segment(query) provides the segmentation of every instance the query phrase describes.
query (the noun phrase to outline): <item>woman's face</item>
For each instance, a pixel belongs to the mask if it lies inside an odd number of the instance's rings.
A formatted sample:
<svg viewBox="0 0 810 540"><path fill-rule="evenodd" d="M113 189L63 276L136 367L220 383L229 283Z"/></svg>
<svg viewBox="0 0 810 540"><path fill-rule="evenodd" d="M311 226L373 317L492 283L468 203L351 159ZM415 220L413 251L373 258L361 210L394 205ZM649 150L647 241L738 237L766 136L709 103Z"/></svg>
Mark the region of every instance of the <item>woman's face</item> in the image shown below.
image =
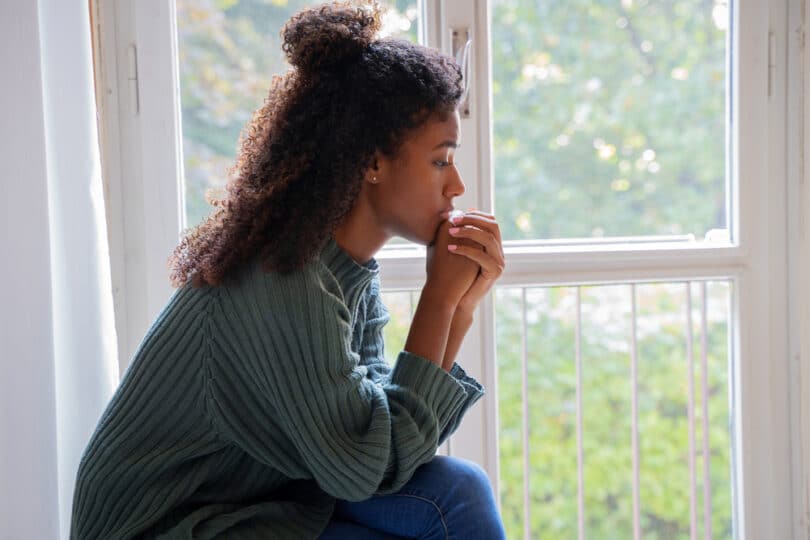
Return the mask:
<svg viewBox="0 0 810 540"><path fill-rule="evenodd" d="M379 157L377 171L371 171L371 175L377 175L379 183L372 185L369 193L377 218L388 236L398 236L423 245L431 243L440 224L447 217L441 215L453 207L453 199L463 194L465 187L454 162L455 149L459 146L459 116L457 112L442 116L434 115L424 124L407 135L396 158Z"/></svg>

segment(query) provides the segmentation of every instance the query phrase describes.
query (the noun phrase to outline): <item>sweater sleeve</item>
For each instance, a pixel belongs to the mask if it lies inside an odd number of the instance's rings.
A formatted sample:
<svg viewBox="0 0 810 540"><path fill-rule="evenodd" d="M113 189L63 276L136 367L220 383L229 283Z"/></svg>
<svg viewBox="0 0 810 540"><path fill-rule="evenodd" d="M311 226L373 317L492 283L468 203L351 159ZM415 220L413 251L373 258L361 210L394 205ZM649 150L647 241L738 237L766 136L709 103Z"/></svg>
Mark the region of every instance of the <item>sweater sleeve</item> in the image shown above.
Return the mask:
<svg viewBox="0 0 810 540"><path fill-rule="evenodd" d="M336 498L353 501L368 499L372 494L397 492L411 477L416 468L434 457L440 436L455 421L468 396L463 383L427 360L403 352L382 386L369 379L356 353L351 351L351 321L349 311L326 273L306 266L304 271L285 276L273 273L273 279L253 278L260 284L226 288L220 294L220 312L212 329L212 346L209 358L209 395L215 423L223 435L256 459L280 470L290 478L313 478L323 490Z"/></svg>
<svg viewBox="0 0 810 540"><path fill-rule="evenodd" d="M376 278L371 285L368 299L367 318L364 328L360 352L361 358L359 362L367 368L369 377L374 381L383 385L392 368L385 359L383 329L390 317L382 301L379 291L379 283ZM456 431L467 410L485 394L483 386L475 379L467 374L459 364L455 362L448 374L461 384L465 391L465 399L459 410L441 433L439 439L439 445L443 444L446 439ZM404 353L410 356L416 356L403 350L399 357Z"/></svg>
<svg viewBox="0 0 810 540"><path fill-rule="evenodd" d="M465 388L465 399L463 404L451 422L449 422L444 431L440 434L439 445L443 444L446 439L455 432L468 409L480 399L485 393L484 387L475 379L467 374L463 368L458 363L454 362L449 374L458 381Z"/></svg>
<svg viewBox="0 0 810 540"><path fill-rule="evenodd" d="M385 347L383 333L385 325L389 322L391 316L381 300L379 280L376 276L370 285L366 311L366 319L363 327L362 338L359 350L360 357L359 363L367 369L367 376L373 381L382 385L391 373L391 367L385 357Z"/></svg>

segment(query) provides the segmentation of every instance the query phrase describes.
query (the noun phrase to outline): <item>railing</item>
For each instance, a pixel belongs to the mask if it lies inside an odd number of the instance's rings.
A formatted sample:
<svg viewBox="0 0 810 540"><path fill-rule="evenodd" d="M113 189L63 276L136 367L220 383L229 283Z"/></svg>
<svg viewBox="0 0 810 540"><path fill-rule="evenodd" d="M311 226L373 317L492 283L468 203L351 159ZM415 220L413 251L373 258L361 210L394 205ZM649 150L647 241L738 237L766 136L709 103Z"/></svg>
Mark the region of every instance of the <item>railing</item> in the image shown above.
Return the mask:
<svg viewBox="0 0 810 540"><path fill-rule="evenodd" d="M628 538L686 536L692 539L733 537L731 521L734 494L729 401L732 363L727 339L731 322L731 281L692 281L676 283L636 283L589 286L536 287L501 287L496 292L500 469L500 502L510 538L600 538L608 510L622 515L616 537ZM390 358L402 347L418 297L418 290L383 293L393 321L385 344ZM601 410L611 404L624 413L606 419L608 426L598 425ZM553 493L544 485L550 478L555 486L570 483L571 489ZM587 480L597 472L609 481L603 487ZM548 379L565 380L570 369L574 384L548 383ZM548 434L548 417L559 428L557 437ZM616 468L606 469L604 462L605 448ZM438 453L452 455L452 441L448 441ZM549 526L551 512L566 522ZM575 459L577 468L558 466L560 462ZM668 508L661 512L657 501L664 497ZM563 500L564 512L548 503ZM673 515L672 508L683 508L681 514ZM683 445L675 434L683 434Z"/></svg>

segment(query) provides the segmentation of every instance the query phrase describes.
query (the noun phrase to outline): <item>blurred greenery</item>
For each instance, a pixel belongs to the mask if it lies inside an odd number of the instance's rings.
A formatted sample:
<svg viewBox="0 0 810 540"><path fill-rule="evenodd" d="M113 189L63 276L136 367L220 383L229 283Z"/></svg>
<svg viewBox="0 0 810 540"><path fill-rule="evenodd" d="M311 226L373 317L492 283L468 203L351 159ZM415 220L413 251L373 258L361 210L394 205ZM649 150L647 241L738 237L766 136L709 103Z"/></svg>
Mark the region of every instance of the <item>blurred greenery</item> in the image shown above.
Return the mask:
<svg viewBox="0 0 810 540"><path fill-rule="evenodd" d="M177 0L179 71L182 111L186 223L190 227L200 222L212 209L205 196L209 193L216 197L224 187L227 169L234 164L240 132L266 97L273 76L284 73L289 67L281 49L280 31L284 23L294 14L302 9L320 3L306 0ZM385 7L382 34L416 41L418 31L418 13L415 0L380 2Z"/></svg>
<svg viewBox="0 0 810 540"><path fill-rule="evenodd" d="M496 290L496 325L501 508L509 539L523 538L525 513L523 489L528 489L530 538L577 538L578 516L576 365L576 287L527 288L524 305L522 288L507 287ZM637 386L640 524L643 539L690 539L689 394L687 340L686 283L636 284ZM632 345L632 292L629 284L581 287L581 368L584 523L586 537L604 540L633 538L631 349ZM728 328L731 287L728 281L706 282L706 350L712 538L733 538L731 489ZM694 393L696 532L704 538L704 492L701 312L701 283L691 284ZM383 297L392 319L385 329L386 354L391 363L405 342L418 292L385 292ZM527 409L529 471L524 470L523 406ZM526 391L523 395L523 310L526 318Z"/></svg>
<svg viewBox="0 0 810 540"><path fill-rule="evenodd" d="M495 195L499 219L505 239L693 234L699 239L711 228L725 228L725 110L727 7L724 0L491 0ZM578 525L576 367L576 287L526 289L503 288L496 291L500 474L500 500L509 539L523 538L524 518L533 538L576 538ZM240 131L266 96L272 76L288 69L280 49L279 30L292 13L316 2L304 0L177 0L187 224L195 225L211 210L204 193L221 191L227 170L233 163ZM685 284L637 285L638 416L641 529L644 539L688 539L690 527L689 440ZM581 288L584 518L586 537L599 539L632 538L632 481L630 349L632 324L629 285L612 285ZM732 538L731 507L728 324L730 283L720 281L708 283L708 393L712 538ZM382 296L393 318L385 328L386 356L392 362L404 344L418 292L386 292ZM386 1L385 32L415 40L420 22L415 0ZM695 401L698 534L703 535L703 484L701 366L695 363ZM692 285L695 359L700 359L700 285ZM523 396L523 309L527 318L527 396ZM523 445L527 435L529 470L523 468ZM529 433L523 433L524 397ZM526 517L524 488L531 503Z"/></svg>
<svg viewBox="0 0 810 540"><path fill-rule="evenodd" d="M492 81L497 215L502 220L505 238L513 239L690 234L701 240L709 229L725 227L725 108L727 7L724 0L492 0Z"/></svg>

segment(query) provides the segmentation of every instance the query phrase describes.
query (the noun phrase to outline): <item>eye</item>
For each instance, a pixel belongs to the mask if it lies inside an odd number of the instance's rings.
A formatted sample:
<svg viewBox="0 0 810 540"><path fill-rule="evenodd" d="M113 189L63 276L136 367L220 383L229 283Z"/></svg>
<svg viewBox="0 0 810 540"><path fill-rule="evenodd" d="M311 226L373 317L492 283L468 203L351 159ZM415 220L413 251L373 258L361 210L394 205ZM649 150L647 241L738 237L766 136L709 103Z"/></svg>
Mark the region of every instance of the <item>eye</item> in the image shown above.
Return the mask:
<svg viewBox="0 0 810 540"><path fill-rule="evenodd" d="M447 161L437 160L438 161L434 161L434 165L435 165L440 168L443 168L448 166L451 164Z"/></svg>

